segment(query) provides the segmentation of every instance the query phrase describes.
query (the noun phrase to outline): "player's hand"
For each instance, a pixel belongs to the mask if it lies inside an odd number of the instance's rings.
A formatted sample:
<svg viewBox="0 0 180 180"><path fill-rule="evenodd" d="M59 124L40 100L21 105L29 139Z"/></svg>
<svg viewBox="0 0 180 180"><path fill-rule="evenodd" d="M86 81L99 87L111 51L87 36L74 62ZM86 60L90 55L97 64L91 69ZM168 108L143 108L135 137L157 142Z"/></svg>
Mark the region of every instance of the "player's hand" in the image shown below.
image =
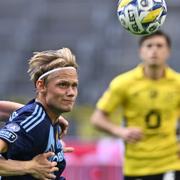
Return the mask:
<svg viewBox="0 0 180 180"><path fill-rule="evenodd" d="M67 134L67 130L68 130L69 123L63 116L59 116L59 120L58 118L59 122L60 127L61 125L61 129L62 131L60 137L61 135L61 137ZM61 139L61 145L62 143L64 153L70 153L74 151L74 148L72 147L68 147L66 146L64 141Z"/></svg>
<svg viewBox="0 0 180 180"><path fill-rule="evenodd" d="M63 149L64 153L69 153L74 152L75 149L72 147L64 147Z"/></svg>
<svg viewBox="0 0 180 180"><path fill-rule="evenodd" d="M69 123L63 116L59 116L58 121L59 121L59 125L60 125L62 131L60 135L61 137L67 134L67 130L68 130Z"/></svg>
<svg viewBox="0 0 180 180"><path fill-rule="evenodd" d="M129 143L135 143L141 140L143 136L143 134L141 130L141 129L133 127L129 128L122 128L121 131L121 138L124 138L122 139Z"/></svg>
<svg viewBox="0 0 180 180"><path fill-rule="evenodd" d="M32 175L35 178L43 180L49 180L54 179L57 177L52 173L59 170L56 166L57 164L57 162L52 162L47 159L55 154L52 152L46 152L48 153L45 153L35 156L31 161L27 161L28 165L28 173Z"/></svg>
<svg viewBox="0 0 180 180"><path fill-rule="evenodd" d="M74 148L72 147L67 147L64 141L62 139L61 142L63 149L64 154L65 153L69 153L74 152Z"/></svg>
<svg viewBox="0 0 180 180"><path fill-rule="evenodd" d="M178 152L177 152L179 159L180 157L180 142L178 140Z"/></svg>

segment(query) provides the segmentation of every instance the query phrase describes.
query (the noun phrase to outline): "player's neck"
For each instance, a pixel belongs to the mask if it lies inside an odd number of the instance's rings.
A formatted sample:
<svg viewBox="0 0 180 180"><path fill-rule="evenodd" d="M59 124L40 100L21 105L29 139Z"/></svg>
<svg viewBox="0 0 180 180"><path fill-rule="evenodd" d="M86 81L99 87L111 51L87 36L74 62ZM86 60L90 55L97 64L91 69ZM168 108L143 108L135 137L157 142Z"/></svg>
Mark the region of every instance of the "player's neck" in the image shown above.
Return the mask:
<svg viewBox="0 0 180 180"><path fill-rule="evenodd" d="M58 118L61 114L61 113L53 111L52 112L52 107L49 107L43 99L44 98L37 97L36 100L37 102L41 103L49 117L51 119L52 123L53 124L57 123L58 119Z"/></svg>
<svg viewBox="0 0 180 180"><path fill-rule="evenodd" d="M48 109L48 106L46 109L46 113L47 113L52 122L52 124L56 124L58 121L58 116L59 118L60 114L58 114Z"/></svg>
<svg viewBox="0 0 180 180"><path fill-rule="evenodd" d="M150 79L157 80L163 78L165 74L165 66L153 67L148 66L144 66L144 73L146 77Z"/></svg>

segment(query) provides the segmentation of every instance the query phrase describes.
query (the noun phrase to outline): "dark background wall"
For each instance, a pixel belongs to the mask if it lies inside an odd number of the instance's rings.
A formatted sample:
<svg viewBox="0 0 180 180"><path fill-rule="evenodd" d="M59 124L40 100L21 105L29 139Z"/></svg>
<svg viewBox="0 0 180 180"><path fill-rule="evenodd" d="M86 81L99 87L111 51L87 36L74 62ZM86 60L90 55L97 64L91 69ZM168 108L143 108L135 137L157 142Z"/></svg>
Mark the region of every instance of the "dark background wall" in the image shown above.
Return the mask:
<svg viewBox="0 0 180 180"><path fill-rule="evenodd" d="M79 72L80 78L78 104L94 104L97 99L106 88L110 80L116 75L130 69L136 65L139 61L137 54L137 43L138 37L131 35L122 28L118 21L116 14L116 9L117 1L107 0L18 0L0 0L0 86L0 95L1 99L7 99L11 100L16 99L28 99L34 96L33 84L30 82L27 72L27 61L31 56L33 51L38 51L50 49L58 49L62 47L70 47L77 56L77 60L80 66ZM180 53L179 49L180 45L180 1L176 0L172 1L168 0L168 15L165 23L162 29L169 34L173 41L172 56L169 64L178 71L180 71Z"/></svg>

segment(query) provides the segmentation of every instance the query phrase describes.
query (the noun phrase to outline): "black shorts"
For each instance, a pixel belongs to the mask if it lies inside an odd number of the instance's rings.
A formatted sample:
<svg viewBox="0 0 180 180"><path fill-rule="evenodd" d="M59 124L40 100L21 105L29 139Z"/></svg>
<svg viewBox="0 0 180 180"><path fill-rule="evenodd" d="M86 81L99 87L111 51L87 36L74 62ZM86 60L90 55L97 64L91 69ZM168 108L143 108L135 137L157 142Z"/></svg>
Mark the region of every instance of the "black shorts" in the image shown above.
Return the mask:
<svg viewBox="0 0 180 180"><path fill-rule="evenodd" d="M163 180L164 174L158 174L156 175L142 176L132 177L134 176L130 177L132 176L126 176L125 175L124 180ZM174 180L180 180L180 171L176 171L174 174Z"/></svg>

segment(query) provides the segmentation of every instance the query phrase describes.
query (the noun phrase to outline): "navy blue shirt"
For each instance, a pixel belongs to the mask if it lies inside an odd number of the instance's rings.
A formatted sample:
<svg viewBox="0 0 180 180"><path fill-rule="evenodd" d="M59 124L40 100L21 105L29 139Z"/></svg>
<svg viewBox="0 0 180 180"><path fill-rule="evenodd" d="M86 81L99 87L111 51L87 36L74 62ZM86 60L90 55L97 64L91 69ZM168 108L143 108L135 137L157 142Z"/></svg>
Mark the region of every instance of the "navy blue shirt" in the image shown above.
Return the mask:
<svg viewBox="0 0 180 180"><path fill-rule="evenodd" d="M62 146L60 141L59 136L61 130L58 124L53 125L49 117L41 104L32 99L28 104L16 111L12 114L9 120L4 127L0 129L0 138L8 143L8 150L6 153L2 154L4 158L8 159L19 160L30 160L38 154L46 152L51 151L55 152L55 155L48 160L52 161L56 161L58 163L59 171L55 172L56 180L59 180L62 173L65 167L65 161ZM36 179L29 175L25 175L23 176L14 176L2 177L2 180L32 180Z"/></svg>

